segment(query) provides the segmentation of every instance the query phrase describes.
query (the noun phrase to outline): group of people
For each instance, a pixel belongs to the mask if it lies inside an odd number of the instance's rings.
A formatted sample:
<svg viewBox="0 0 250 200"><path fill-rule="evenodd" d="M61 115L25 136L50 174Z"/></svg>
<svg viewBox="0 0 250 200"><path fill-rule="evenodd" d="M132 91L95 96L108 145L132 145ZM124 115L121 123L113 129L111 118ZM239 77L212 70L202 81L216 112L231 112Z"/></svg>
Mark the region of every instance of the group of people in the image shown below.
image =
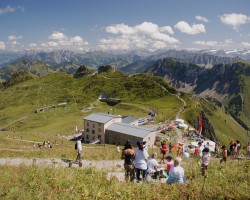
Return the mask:
<svg viewBox="0 0 250 200"><path fill-rule="evenodd" d="M229 144L229 153L228 151L229 155L227 155L231 157L229 158L236 158L240 155L239 154L241 148L241 144L239 140L233 141L235 140L231 140Z"/></svg>
<svg viewBox="0 0 250 200"><path fill-rule="evenodd" d="M141 181L146 182L149 175L153 178L167 178L167 183L170 184L177 182L182 183L186 181L184 174L184 169L180 165L181 161L182 161L181 157L177 157L173 160L171 156L167 156L162 157L162 160L166 159L167 161L165 166L161 167L156 159L157 155L154 152L150 158L144 142L139 140L137 143L137 147L134 151L131 141L128 140L125 145L124 149L122 151L121 158L124 159L125 177L126 181L130 180L132 183L136 178L137 182ZM162 148L166 153L167 149L165 146Z"/></svg>

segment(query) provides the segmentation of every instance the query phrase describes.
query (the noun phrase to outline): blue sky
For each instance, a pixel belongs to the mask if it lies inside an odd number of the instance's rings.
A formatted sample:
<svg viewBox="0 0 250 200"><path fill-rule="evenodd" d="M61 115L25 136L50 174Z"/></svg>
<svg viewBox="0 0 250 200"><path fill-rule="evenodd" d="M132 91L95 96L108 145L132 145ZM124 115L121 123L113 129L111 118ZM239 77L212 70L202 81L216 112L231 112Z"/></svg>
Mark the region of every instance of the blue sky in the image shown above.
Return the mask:
<svg viewBox="0 0 250 200"><path fill-rule="evenodd" d="M9 51L66 49L77 51L95 50L114 51L125 51L137 49L205 49L209 48L222 49L239 49L250 48L250 0L0 0L0 52Z"/></svg>

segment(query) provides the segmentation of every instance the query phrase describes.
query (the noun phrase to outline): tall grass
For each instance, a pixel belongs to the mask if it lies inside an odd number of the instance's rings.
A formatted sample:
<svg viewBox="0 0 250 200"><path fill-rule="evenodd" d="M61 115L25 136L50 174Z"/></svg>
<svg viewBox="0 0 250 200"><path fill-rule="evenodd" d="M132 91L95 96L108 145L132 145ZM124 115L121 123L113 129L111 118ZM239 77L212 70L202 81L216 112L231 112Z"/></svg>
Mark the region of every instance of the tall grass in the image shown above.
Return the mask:
<svg viewBox="0 0 250 200"><path fill-rule="evenodd" d="M224 165L220 166L217 159L209 164L208 174L208 178L204 179L200 173L200 167L196 162L192 161L192 165L187 162L183 164L188 181L186 184L180 184L168 185L165 183L154 182L142 184L134 183L128 183L120 182L115 178L107 181L105 171L99 171L93 168L84 169L66 168L55 168L51 167L45 168L39 168L35 166L24 166L14 167L0 166L1 173L0 186L0 198L3 199L158 199L156 200L165 199L250 199L249 186L250 177L249 172L250 161L231 161Z"/></svg>

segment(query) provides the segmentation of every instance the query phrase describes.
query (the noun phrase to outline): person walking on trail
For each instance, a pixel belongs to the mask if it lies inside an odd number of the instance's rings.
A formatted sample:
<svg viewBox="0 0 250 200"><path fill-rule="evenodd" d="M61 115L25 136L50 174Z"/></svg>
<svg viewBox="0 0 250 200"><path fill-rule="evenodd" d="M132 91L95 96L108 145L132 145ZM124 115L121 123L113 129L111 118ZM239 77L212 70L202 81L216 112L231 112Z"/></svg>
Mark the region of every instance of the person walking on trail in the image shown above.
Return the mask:
<svg viewBox="0 0 250 200"><path fill-rule="evenodd" d="M145 150L143 146L143 142L142 141L138 141L137 144L138 148L135 151L135 160L136 176L138 182L142 180L144 181L142 182L146 182L147 176L147 161L149 156L147 151ZM141 175L142 173L142 178L140 177Z"/></svg>
<svg viewBox="0 0 250 200"><path fill-rule="evenodd" d="M161 164L162 160L164 164L166 162L164 162L167 150L167 146L165 141L164 140L161 144L160 150L161 149L162 158L160 162Z"/></svg>
<svg viewBox="0 0 250 200"><path fill-rule="evenodd" d="M207 176L206 170L207 171L208 166L211 156L210 152L208 151L210 151L208 147L205 147L202 152L202 166L201 164L202 170L202 176L206 176L205 177Z"/></svg>
<svg viewBox="0 0 250 200"><path fill-rule="evenodd" d="M222 148L222 160L221 158L220 163L225 162L226 164L227 158L227 149L225 145L223 145Z"/></svg>
<svg viewBox="0 0 250 200"><path fill-rule="evenodd" d="M126 143L121 155L121 159L124 159L125 176L126 183L130 178L131 183L135 178L135 169L134 162L135 156L135 152L132 148L132 145L130 141L128 140Z"/></svg>
<svg viewBox="0 0 250 200"><path fill-rule="evenodd" d="M81 165L82 161L82 152L83 148L82 147L81 138L78 138L75 145L75 149L77 152L77 154L76 161L73 163L78 164L79 164L79 167Z"/></svg>

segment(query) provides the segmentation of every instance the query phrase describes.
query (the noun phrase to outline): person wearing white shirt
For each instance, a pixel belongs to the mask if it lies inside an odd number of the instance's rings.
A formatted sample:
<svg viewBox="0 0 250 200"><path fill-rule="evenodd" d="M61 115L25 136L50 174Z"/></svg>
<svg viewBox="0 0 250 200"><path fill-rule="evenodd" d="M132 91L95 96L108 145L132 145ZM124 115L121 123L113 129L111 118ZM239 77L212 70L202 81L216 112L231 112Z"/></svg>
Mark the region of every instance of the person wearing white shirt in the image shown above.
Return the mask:
<svg viewBox="0 0 250 200"><path fill-rule="evenodd" d="M147 151L143 148L143 143L144 142L141 141L137 142L138 147L135 151L135 160L134 162L136 170L136 175L137 181L139 181L141 180L140 176L142 173L142 179L145 183L147 176L147 161L149 156Z"/></svg>
<svg viewBox="0 0 250 200"><path fill-rule="evenodd" d="M82 147L81 138L79 138L76 142L76 147L77 155L76 159L75 164L79 164L80 165L82 161L82 152L83 148Z"/></svg>

